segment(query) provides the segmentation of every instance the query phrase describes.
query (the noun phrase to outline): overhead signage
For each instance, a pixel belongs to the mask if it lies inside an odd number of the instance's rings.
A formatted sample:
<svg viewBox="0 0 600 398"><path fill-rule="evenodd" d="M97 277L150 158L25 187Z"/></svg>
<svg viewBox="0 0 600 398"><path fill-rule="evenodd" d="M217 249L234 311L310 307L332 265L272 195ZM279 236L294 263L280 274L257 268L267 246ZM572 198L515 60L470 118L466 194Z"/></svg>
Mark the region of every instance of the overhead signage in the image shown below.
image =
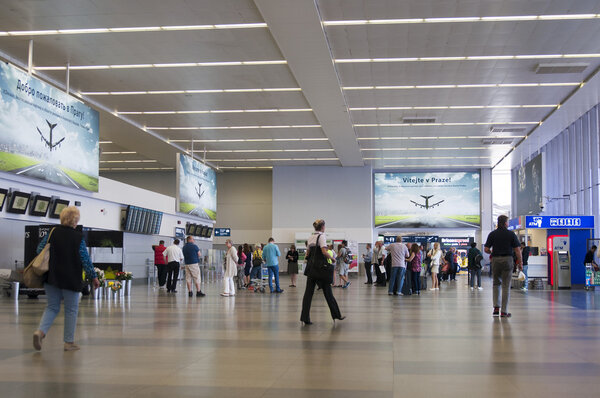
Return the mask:
<svg viewBox="0 0 600 398"><path fill-rule="evenodd" d="M480 224L480 174L476 172L431 172L427 173L374 173L375 226L381 228L478 228Z"/></svg>
<svg viewBox="0 0 600 398"><path fill-rule="evenodd" d="M516 177L514 185L516 188L516 214L527 215L539 214L541 211L540 205L543 201L542 184L543 177L542 166L542 153L527 163L516 170Z"/></svg>
<svg viewBox="0 0 600 398"><path fill-rule="evenodd" d="M231 235L231 229L229 228L215 228L214 231L214 236L217 237L230 237Z"/></svg>
<svg viewBox="0 0 600 398"><path fill-rule="evenodd" d="M177 164L178 170L178 189L177 193L178 205L177 211L210 220L216 220L217 210L217 197L216 174L214 170L208 166L186 155L181 154L177 154L178 158Z"/></svg>
<svg viewBox="0 0 600 398"><path fill-rule="evenodd" d="M63 186L97 192L99 175L99 113L79 100L7 63L0 62L0 171L42 180Z"/></svg>
<svg viewBox="0 0 600 398"><path fill-rule="evenodd" d="M186 234L185 228L179 227L175 227L175 238L179 238L184 239Z"/></svg>
<svg viewBox="0 0 600 398"><path fill-rule="evenodd" d="M423 244L438 242L439 238L438 236L402 236L402 241L405 242L409 242Z"/></svg>
<svg viewBox="0 0 600 398"><path fill-rule="evenodd" d="M517 218L510 219L508 223L508 230L518 230L523 228L522 222L522 218L521 217L517 217Z"/></svg>
<svg viewBox="0 0 600 398"><path fill-rule="evenodd" d="M453 247L469 247L470 245L474 240L474 238L470 237L442 237L438 239L442 248Z"/></svg>
<svg viewBox="0 0 600 398"><path fill-rule="evenodd" d="M583 229L594 228L594 216L525 216L525 222L526 228L570 228Z"/></svg>

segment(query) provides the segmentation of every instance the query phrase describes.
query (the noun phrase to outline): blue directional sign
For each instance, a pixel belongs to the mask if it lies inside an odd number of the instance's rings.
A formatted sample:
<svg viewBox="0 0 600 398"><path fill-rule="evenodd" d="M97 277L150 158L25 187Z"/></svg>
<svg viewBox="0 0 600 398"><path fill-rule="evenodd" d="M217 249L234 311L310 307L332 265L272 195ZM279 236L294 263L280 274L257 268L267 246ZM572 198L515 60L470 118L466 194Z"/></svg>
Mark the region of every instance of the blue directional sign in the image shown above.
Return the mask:
<svg viewBox="0 0 600 398"><path fill-rule="evenodd" d="M525 228L550 228L583 229L594 228L594 216L525 216Z"/></svg>
<svg viewBox="0 0 600 398"><path fill-rule="evenodd" d="M230 237L231 235L231 229L229 228L215 228L214 231L214 236L217 237Z"/></svg>

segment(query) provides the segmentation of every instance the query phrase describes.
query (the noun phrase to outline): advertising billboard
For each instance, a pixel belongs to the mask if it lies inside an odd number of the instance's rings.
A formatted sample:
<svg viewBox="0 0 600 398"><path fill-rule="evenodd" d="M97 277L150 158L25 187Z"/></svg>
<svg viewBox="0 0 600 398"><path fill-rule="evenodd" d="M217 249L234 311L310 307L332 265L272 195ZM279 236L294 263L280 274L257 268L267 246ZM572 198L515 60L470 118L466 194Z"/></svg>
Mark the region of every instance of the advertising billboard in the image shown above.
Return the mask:
<svg viewBox="0 0 600 398"><path fill-rule="evenodd" d="M524 165L516 170L516 207L517 215L539 214L541 210L540 205L543 201L542 182L542 153Z"/></svg>
<svg viewBox="0 0 600 398"><path fill-rule="evenodd" d="M80 101L7 63L0 62L0 170L65 186L94 192L98 192L99 154L99 113Z"/></svg>
<svg viewBox="0 0 600 398"><path fill-rule="evenodd" d="M478 172L433 172L429 173L374 173L375 217L375 226L390 228L467 228L480 226L480 176Z"/></svg>
<svg viewBox="0 0 600 398"><path fill-rule="evenodd" d="M178 211L184 213L211 220L216 220L217 200L216 173L213 169L194 159L186 155L178 154Z"/></svg>

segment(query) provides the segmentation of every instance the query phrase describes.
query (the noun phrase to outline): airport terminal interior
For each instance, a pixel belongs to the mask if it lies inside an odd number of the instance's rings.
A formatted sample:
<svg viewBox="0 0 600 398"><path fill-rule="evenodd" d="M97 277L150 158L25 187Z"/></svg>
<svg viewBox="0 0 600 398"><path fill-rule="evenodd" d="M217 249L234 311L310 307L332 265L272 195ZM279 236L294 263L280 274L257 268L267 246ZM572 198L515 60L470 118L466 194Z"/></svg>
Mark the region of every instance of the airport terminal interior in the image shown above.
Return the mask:
<svg viewBox="0 0 600 398"><path fill-rule="evenodd" d="M0 396L13 397L488 397L599 397L600 383L600 212L600 3L596 0L168 0L0 0L0 309ZM60 300L60 312L52 323L48 317ZM314 231L325 233L323 246Z"/></svg>

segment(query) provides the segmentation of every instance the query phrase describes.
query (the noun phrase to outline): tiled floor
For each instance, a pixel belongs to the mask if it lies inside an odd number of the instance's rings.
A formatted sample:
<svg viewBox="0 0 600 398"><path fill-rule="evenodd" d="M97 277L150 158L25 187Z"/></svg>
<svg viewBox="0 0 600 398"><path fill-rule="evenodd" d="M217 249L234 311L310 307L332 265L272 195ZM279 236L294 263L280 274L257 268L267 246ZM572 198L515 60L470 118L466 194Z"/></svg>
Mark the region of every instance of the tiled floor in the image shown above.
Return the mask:
<svg viewBox="0 0 600 398"><path fill-rule="evenodd" d="M31 333L35 330L46 300L0 299L0 397L303 397L570 397L600 397L600 292L513 292L510 309L513 319L492 319L490 280L486 278L483 291L469 291L463 278L456 282L443 284L440 292L424 292L421 296L389 297L384 289L367 286L356 280L349 289L334 291L346 320L333 324L322 295L315 293L311 326L301 326L299 319L304 280L301 276L299 288L285 288L285 294L273 295L242 291L234 298L221 298L217 284L204 285L207 297L189 299L182 290L175 296L143 286L134 286L132 297L119 301L97 302L84 298L81 303L77 339L82 346L81 352L62 352L62 314L45 340L42 352L38 353L31 348Z"/></svg>

